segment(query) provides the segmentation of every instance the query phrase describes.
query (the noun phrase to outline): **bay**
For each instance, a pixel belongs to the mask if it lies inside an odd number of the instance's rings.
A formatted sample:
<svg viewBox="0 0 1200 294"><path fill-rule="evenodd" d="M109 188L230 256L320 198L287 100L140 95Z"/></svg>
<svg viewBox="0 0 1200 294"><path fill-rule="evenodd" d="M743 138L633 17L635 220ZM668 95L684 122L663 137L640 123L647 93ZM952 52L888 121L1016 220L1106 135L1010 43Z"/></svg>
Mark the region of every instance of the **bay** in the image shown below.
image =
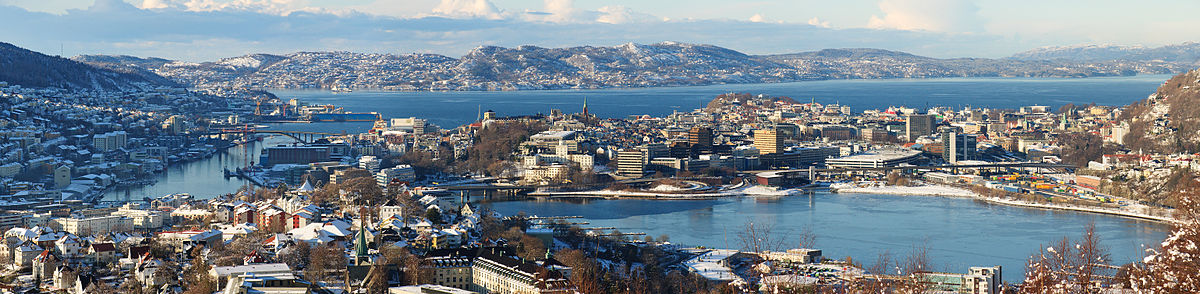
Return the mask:
<svg viewBox="0 0 1200 294"><path fill-rule="evenodd" d="M933 270L941 272L966 272L970 266L1002 266L1005 281L1017 283L1023 278L1024 266L1029 256L1062 237L1078 238L1089 223L1093 223L1114 264L1119 265L1142 259L1146 246L1155 246L1166 237L1167 227L1159 223L1105 215L994 205L969 199L926 196L816 193L804 196L774 197L745 197L708 200L647 200L643 199L522 201L490 202L480 206L507 215L525 214L541 216L583 216L572 222L588 222L590 227L613 227L625 233L638 232L657 238L666 234L672 243L713 248L744 249L740 235L751 222L758 228L771 227L770 243L781 243L783 250L796 247L798 235L807 228L817 235L815 248L822 249L825 257L843 260L848 256L869 268L881 253L887 252L901 261L920 245L927 248Z"/></svg>
<svg viewBox="0 0 1200 294"><path fill-rule="evenodd" d="M585 98L590 112L602 118L624 118L630 115L662 116L677 111L688 111L703 107L719 94L731 92L787 96L802 102L813 101L823 104L836 103L849 106L854 112L897 106L921 108L940 106L954 107L1015 108L1032 105L1047 105L1055 108L1067 104L1127 105L1151 94L1170 75L1144 75L1140 76L1075 79L1059 78L956 78L934 79L842 80L765 84L737 84L685 87L491 92L394 92L360 91L345 93L333 93L326 90L271 90L284 100L294 98L309 104L333 104L352 112L379 112L385 117L413 117L424 118L443 128L452 128L475 121L480 111L495 110L499 116L526 115L548 112L552 109L559 109L566 113L581 112ZM282 130L310 130L339 133L365 131L371 127L371 122L344 122L336 123L272 125Z"/></svg>

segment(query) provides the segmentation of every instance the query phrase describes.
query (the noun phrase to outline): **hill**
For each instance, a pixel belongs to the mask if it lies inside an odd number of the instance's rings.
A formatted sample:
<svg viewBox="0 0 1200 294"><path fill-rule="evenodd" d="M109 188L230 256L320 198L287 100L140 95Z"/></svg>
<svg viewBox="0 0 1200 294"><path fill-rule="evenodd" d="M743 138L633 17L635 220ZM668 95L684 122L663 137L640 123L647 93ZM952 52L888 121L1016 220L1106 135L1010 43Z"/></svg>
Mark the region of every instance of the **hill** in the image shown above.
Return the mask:
<svg viewBox="0 0 1200 294"><path fill-rule="evenodd" d="M149 62L126 58L114 60L109 64L134 65L184 84L197 87L304 88L360 88L394 90L510 90L677 86L744 83L764 83L835 79L976 77L1079 77L1177 73L1190 68L1168 61L1067 61L968 58L938 59L903 52L864 48L833 49L778 55L752 55L712 45L664 42L656 44L626 44L615 46L586 46L555 48L520 46L513 48L490 46L477 47L459 58L433 54L409 54L403 55L344 52L300 52L283 55L256 54L200 63L170 62ZM86 60L101 62L104 58L80 57Z"/></svg>
<svg viewBox="0 0 1200 294"><path fill-rule="evenodd" d="M1145 152L1174 153L1193 153L1200 152L1200 69L1175 76L1165 82L1150 96L1127 107L1120 117L1121 122L1129 124L1130 130L1124 139L1126 146L1132 150L1141 150Z"/></svg>
<svg viewBox="0 0 1200 294"><path fill-rule="evenodd" d="M1056 60L1089 61L1117 60L1126 61L1159 61L1195 65L1200 64L1200 43L1190 42L1151 48L1142 46L1094 45L1060 46L1039 48L1015 54L1009 59L1022 60Z"/></svg>
<svg viewBox="0 0 1200 294"><path fill-rule="evenodd" d="M175 82L149 72L140 67L105 66L99 67L68 59L46 55L18 47L12 44L0 42L0 80L11 84L34 88L47 87L56 87L70 89L84 89L116 91L179 86Z"/></svg>

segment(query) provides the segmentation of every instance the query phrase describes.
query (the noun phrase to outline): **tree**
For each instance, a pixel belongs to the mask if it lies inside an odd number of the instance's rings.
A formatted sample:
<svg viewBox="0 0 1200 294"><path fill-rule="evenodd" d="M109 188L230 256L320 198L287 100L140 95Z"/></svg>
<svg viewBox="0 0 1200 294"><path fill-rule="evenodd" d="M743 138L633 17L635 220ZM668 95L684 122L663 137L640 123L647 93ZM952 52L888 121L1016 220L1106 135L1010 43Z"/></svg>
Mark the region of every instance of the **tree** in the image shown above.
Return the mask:
<svg viewBox="0 0 1200 294"><path fill-rule="evenodd" d="M301 241L285 248L278 252L277 257L278 261L287 264L292 270L297 270L305 268L309 262L311 245L307 242Z"/></svg>
<svg viewBox="0 0 1200 294"><path fill-rule="evenodd" d="M1144 264L1136 266L1131 270L1129 284L1135 290L1142 293L1200 293L1200 186L1194 181L1178 195L1178 204L1176 208L1176 218L1178 222L1173 225L1172 232L1164 241L1160 250L1148 250L1148 255L1144 260Z"/></svg>
<svg viewBox="0 0 1200 294"><path fill-rule="evenodd" d="M430 208L425 211L425 217L433 224L442 224L442 216L440 210L435 208Z"/></svg>
<svg viewBox="0 0 1200 294"><path fill-rule="evenodd" d="M1113 275L1108 273L1112 267L1108 265L1109 259L1105 249L1100 243L1099 237L1095 234L1094 225L1089 224L1080 240L1073 242L1065 237L1031 257L1026 267L1026 276L1021 288L1021 293L1097 293L1112 280Z"/></svg>
<svg viewBox="0 0 1200 294"><path fill-rule="evenodd" d="M321 246L316 246L310 249L309 264L305 271L305 277L317 281L323 281L338 277L338 273L344 270L348 266L345 250L339 245L325 245Z"/></svg>
<svg viewBox="0 0 1200 294"><path fill-rule="evenodd" d="M737 235L742 245L742 250L753 252L777 251L784 246L781 240L772 240L773 225L767 224L757 224L752 221L747 220L742 230Z"/></svg>
<svg viewBox="0 0 1200 294"><path fill-rule="evenodd" d="M217 290L216 281L213 280L209 273L212 267L207 262L203 252L204 247L197 247L191 251L192 263L183 273L183 281L186 286L184 294L211 294Z"/></svg>

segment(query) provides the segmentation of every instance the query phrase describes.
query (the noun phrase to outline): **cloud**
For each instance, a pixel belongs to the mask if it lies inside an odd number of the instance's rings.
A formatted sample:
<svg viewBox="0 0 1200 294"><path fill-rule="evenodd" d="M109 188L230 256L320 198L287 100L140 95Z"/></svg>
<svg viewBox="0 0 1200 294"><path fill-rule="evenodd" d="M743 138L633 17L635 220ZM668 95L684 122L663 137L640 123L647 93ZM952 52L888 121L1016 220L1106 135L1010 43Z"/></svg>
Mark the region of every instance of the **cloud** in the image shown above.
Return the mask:
<svg viewBox="0 0 1200 294"><path fill-rule="evenodd" d="M434 8L433 12L438 15L457 17L479 18L492 19L500 19L504 18L500 10L494 4L487 0L442 0L440 4Z"/></svg>
<svg viewBox="0 0 1200 294"><path fill-rule="evenodd" d="M979 9L971 0L881 0L878 5L883 13L883 17L873 15L868 22L868 27L879 29L915 30L921 30L939 32L981 32L983 27L978 15Z"/></svg>
<svg viewBox="0 0 1200 294"><path fill-rule="evenodd" d="M830 28L830 24L829 21L823 21L816 17L813 17L807 21L807 24L814 26L825 28Z"/></svg>
<svg viewBox="0 0 1200 294"><path fill-rule="evenodd" d="M144 9L116 0L97 0L97 4L83 9L71 9L62 14L47 13L0 5L0 27L20 27L20 30L0 30L0 40L38 51L56 53L63 44L67 55L92 54L121 54L162 57L187 61L206 61L252 53L283 54L300 51L345 51L400 54L418 52L459 56L480 45L513 47L527 44L545 47L608 46L631 42L652 43L672 41L718 45L751 54L791 53L829 48L860 47L884 48L934 56L962 56L964 51L975 56L1002 56L1043 44L1027 44L989 35L947 34L923 31L824 28L803 23L755 22L727 20L680 20L668 21L618 6L605 7L595 11L579 10L572 22L550 22L539 19L554 12L504 13L487 2L467 1L438 10L449 15L417 16L395 17L353 12L343 14L326 11L308 11L297 1L296 11L284 14L258 10L265 6L186 6L184 1L161 0L166 8ZM197 7L209 7L209 11L196 11ZM152 2L152 7L160 7L159 2ZM137 6L148 5L142 0Z"/></svg>
<svg viewBox="0 0 1200 294"><path fill-rule="evenodd" d="M574 22L579 20L579 10L575 8L573 0L544 0L543 12L545 13L541 20L548 22Z"/></svg>
<svg viewBox="0 0 1200 294"><path fill-rule="evenodd" d="M749 18L749 21L758 23L765 22L766 20L765 16L764 16L761 14L755 14Z"/></svg>

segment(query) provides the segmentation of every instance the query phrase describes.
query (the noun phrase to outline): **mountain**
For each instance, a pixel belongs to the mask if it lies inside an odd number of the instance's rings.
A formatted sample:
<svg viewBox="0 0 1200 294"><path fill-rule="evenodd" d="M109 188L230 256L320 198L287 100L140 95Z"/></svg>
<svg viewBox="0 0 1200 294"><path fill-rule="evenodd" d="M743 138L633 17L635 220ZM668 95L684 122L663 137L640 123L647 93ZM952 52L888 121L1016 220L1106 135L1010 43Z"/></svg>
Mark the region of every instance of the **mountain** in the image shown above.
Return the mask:
<svg viewBox="0 0 1200 294"><path fill-rule="evenodd" d="M179 85L170 80L149 72L140 67L105 66L99 67L73 60L50 56L24 49L8 43L0 42L0 80L11 84L34 88L41 87L55 87L71 89L84 89L117 91L122 90L148 89L166 86L171 87Z"/></svg>
<svg viewBox="0 0 1200 294"><path fill-rule="evenodd" d="M1200 64L1200 43L1189 42L1152 48L1142 46L1088 45L1043 47L1015 54L1009 59L1024 60L1056 60L1089 61L1115 60L1130 61L1159 61L1179 63L1194 65Z"/></svg>
<svg viewBox="0 0 1200 294"><path fill-rule="evenodd" d="M363 88L393 90L503 90L642 87L784 82L810 80L843 79L969 77L1071 77L1116 76L1140 74L1177 73L1189 68L1169 61L1090 61L963 58L942 59L919 56L903 52L865 48L831 49L782 55L751 55L712 45L665 42L656 44L626 44L615 46L587 46L556 48L525 46L510 48L487 46L478 47L457 58L434 54L409 54L403 55L342 52L300 52L283 55L256 54L200 63L145 61L129 59L114 60L111 64L134 65L184 84L196 87L306 88ZM84 56L78 59L100 62L102 58Z"/></svg>
<svg viewBox="0 0 1200 294"><path fill-rule="evenodd" d="M1129 125L1129 132L1124 138L1126 147L1132 150L1170 154L1175 153L1200 153L1200 68L1173 77L1165 82L1150 96L1127 107L1120 117L1121 122Z"/></svg>

